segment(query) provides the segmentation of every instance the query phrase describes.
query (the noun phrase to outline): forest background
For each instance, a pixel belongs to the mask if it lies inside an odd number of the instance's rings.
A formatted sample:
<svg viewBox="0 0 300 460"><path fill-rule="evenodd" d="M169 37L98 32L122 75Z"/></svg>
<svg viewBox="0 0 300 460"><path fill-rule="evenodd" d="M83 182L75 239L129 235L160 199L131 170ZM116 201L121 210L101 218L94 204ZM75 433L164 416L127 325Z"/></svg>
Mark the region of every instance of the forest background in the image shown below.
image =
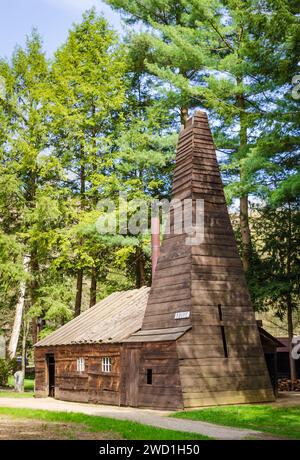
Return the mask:
<svg viewBox="0 0 300 460"><path fill-rule="evenodd" d="M12 358L26 350L29 357L34 343L114 291L136 288L151 284L150 232L139 235L99 235L95 223L102 212L97 205L100 200L109 199L118 204L119 191L126 193L129 200L143 200L150 204L153 199L169 198L178 132L196 108L205 110L208 114L216 145L228 204L254 307L257 311L269 312L282 323L282 334L292 338L299 325L299 254L300 232L299 222L300 80L299 46L300 40L300 9L298 1L274 0L106 0L108 4L122 15L127 31L121 39L108 21L94 9L86 11L80 23L73 25L66 40L51 58L46 57L42 39L37 30L32 31L23 47L17 47L8 59L0 58L0 329L9 343L9 353ZM138 209L131 203L128 209L129 216Z"/></svg>

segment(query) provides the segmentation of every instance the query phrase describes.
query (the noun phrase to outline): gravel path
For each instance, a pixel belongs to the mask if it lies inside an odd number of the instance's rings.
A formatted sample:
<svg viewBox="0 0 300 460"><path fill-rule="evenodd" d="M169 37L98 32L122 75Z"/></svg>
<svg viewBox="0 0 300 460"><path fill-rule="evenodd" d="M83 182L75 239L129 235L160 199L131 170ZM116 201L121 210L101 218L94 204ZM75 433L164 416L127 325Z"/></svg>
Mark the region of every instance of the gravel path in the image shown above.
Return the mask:
<svg viewBox="0 0 300 460"><path fill-rule="evenodd" d="M46 410L68 412L74 412L123 420L129 420L161 428L197 433L221 440L237 440L253 438L260 439L275 439L274 437L252 430L231 428L212 424L206 422L178 419L167 417L171 413L168 412L140 409L125 407L98 405L61 401L50 398L40 399L28 399L0 398L0 407L8 407Z"/></svg>

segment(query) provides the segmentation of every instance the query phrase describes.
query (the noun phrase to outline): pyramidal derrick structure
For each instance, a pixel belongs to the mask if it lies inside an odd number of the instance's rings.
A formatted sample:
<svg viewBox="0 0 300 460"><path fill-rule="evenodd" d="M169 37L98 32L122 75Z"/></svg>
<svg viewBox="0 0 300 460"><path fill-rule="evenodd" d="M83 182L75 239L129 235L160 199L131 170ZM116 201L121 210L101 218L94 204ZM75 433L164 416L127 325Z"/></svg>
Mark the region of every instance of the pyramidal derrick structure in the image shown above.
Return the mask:
<svg viewBox="0 0 300 460"><path fill-rule="evenodd" d="M188 234L176 232L175 212L170 212L170 232L164 235L161 251L148 300L140 334L151 336L156 331L185 332L180 339L176 341L177 362L184 407L189 407L205 405L271 401L274 397L252 306L226 203L214 145L206 113L198 111L188 120L187 125L181 132L179 138L172 192L172 200L191 200L194 220L196 211L196 200L204 200L204 237L202 242L191 245L187 243Z"/></svg>
<svg viewBox="0 0 300 460"><path fill-rule="evenodd" d="M172 198L177 203L169 216L169 228L165 233L151 289L145 287L128 291L114 293L35 344L36 382L36 397L54 397L64 400L170 410L212 405L272 401L274 396L261 342L252 307L226 204L214 146L206 114L198 111L180 133L173 184ZM182 211L182 202L194 219L181 230L182 220L177 220L178 210ZM279 345L269 338L264 335L268 350ZM190 230L196 223L196 233L190 241ZM198 232L204 230L202 239Z"/></svg>

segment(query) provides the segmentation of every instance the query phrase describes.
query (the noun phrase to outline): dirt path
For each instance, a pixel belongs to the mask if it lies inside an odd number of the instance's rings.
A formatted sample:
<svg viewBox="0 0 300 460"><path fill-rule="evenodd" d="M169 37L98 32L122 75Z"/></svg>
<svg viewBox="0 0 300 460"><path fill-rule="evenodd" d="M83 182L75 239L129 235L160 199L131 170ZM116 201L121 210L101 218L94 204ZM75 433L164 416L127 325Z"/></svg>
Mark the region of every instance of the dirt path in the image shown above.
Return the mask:
<svg viewBox="0 0 300 460"><path fill-rule="evenodd" d="M8 416L0 415L0 440L80 440L104 440L119 439L115 433L105 432L89 433L79 424L48 422L30 419L22 419Z"/></svg>
<svg viewBox="0 0 300 460"><path fill-rule="evenodd" d="M270 403L268 404L274 407L299 407L300 405L300 392L280 392L278 398L275 402Z"/></svg>
<svg viewBox="0 0 300 460"><path fill-rule="evenodd" d="M32 398L24 399L0 398L0 406L5 407L36 409L66 412L74 412L97 416L133 421L161 428L179 431L191 432L205 435L215 439L224 440L261 439L275 439L275 438L257 431L246 429L239 429L216 425L210 423L198 421L178 419L169 417L170 413L159 411L138 409L126 407L110 406L87 404L56 400L51 398L39 399ZM109 439L100 437L97 439Z"/></svg>

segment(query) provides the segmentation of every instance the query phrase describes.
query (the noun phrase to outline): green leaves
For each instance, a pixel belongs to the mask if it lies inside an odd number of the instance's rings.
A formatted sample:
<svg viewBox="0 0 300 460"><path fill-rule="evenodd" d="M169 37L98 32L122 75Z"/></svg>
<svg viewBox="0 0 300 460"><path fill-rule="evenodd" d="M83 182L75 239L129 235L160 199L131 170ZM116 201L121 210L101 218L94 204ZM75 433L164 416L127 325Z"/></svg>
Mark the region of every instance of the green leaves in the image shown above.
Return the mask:
<svg viewBox="0 0 300 460"><path fill-rule="evenodd" d="M288 202L292 202L296 200L300 195L300 171L290 176L281 182L278 188L274 190L271 196L271 200L273 204L280 204Z"/></svg>
<svg viewBox="0 0 300 460"><path fill-rule="evenodd" d="M10 61L0 61L0 74L6 81L5 100L0 100L0 210L1 214L0 253L0 284L9 294L5 299L1 297L10 308L16 298L20 281L26 279L26 307L32 317L43 318L47 324L47 330L54 329L71 318L74 296L73 275L78 268L84 268L88 277L91 267L102 266L101 255L107 263L112 251L104 256L103 245L96 232L93 211L99 198L100 191L106 184L108 172L112 167L111 153L115 145L115 128L122 118L120 112L125 99L126 50L118 42L117 36L104 19L92 10L85 14L82 23L73 26L65 43L57 52L52 63L46 60L38 33L34 30L23 48L18 47ZM26 252L30 257L30 273L26 278L22 265L23 256ZM91 227L89 231L87 219L89 213Z"/></svg>
<svg viewBox="0 0 300 460"><path fill-rule="evenodd" d="M253 210L251 221L252 231L252 236L257 253L253 271L249 280L252 293L252 297L258 309L266 309L270 307L280 318L285 316L287 309L287 298L291 295L292 309L299 309L299 270L300 222L299 206L295 203L275 208L275 207L261 205Z"/></svg>
<svg viewBox="0 0 300 460"><path fill-rule="evenodd" d="M43 332L44 337L61 325L72 319L73 315L72 306L74 294L71 279L66 277L65 276L63 282L58 279L47 277L45 280L44 286L39 289L38 294L38 299L34 305L32 305L29 311L29 315L33 318L43 318L46 322L47 326Z"/></svg>
<svg viewBox="0 0 300 460"><path fill-rule="evenodd" d="M107 0L110 5L124 13L127 22L147 25L140 34L133 31L121 42L106 20L93 10L87 12L80 23L73 26L64 44L59 48L51 62L46 59L38 33L33 30L24 48L18 47L10 60L0 60L0 75L5 81L5 93L0 99L0 303L7 309L14 307L20 281L27 281L27 308L32 316L46 320L45 334L71 318L75 293L75 275L83 269L83 307L87 306L91 278L97 276L99 298L115 290L130 288L150 280L149 235L100 235L95 224L102 212L96 207L99 200L108 198L117 205L119 191L126 192L129 200L136 199L169 198L178 128L188 110L201 107L208 111L216 145L219 150L228 203L236 203L237 198L250 196L248 200L280 207L272 217L265 211L260 224L268 238L252 227L259 283L251 271L249 278L259 298L265 297L264 306L284 297L289 283L282 279L284 254L275 245L285 226L276 226L278 234L272 231L271 222L281 220L280 208L296 204L299 193L299 102L292 98L292 76L299 72L299 17L295 12L295 4L286 0L271 1L173 0ZM24 253L31 256L29 277L25 275L22 263ZM130 218L135 210L132 203L127 210ZM264 272L272 279L268 285Z"/></svg>

